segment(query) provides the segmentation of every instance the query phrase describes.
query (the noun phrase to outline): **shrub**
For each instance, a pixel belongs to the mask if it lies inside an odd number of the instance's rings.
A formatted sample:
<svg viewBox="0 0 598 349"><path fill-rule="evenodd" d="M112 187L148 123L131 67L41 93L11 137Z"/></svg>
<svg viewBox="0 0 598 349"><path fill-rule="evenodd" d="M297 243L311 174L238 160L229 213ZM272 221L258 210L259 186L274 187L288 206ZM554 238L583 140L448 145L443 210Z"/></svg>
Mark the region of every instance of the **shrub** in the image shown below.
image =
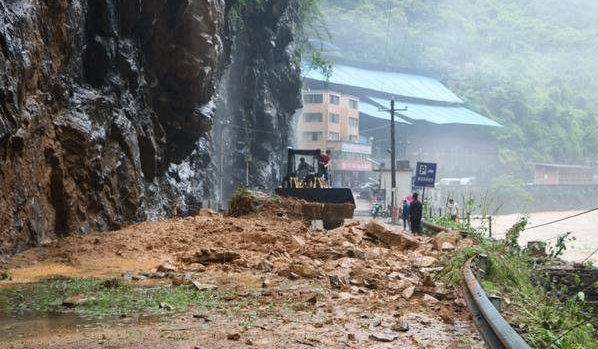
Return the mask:
<svg viewBox="0 0 598 349"><path fill-rule="evenodd" d="M255 212L257 204L255 198L251 192L247 189L243 187L238 187L233 194L229 202L229 215L234 217L238 217L246 215Z"/></svg>

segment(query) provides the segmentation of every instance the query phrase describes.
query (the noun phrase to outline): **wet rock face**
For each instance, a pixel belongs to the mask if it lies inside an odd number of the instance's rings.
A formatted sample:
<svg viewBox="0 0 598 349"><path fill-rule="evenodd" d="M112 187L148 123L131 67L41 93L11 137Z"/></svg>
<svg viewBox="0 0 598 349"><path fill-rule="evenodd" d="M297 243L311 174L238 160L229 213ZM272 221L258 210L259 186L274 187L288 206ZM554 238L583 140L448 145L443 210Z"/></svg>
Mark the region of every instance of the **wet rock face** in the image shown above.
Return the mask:
<svg viewBox="0 0 598 349"><path fill-rule="evenodd" d="M293 39L293 26L298 19L296 0L272 0L267 7L251 6L243 13L245 30L235 36L232 51L232 62L223 82L225 91L218 112L218 121L228 122L234 126L224 128L225 138L231 142L225 145L225 174L231 173L225 191L231 192L238 183L245 184L248 169L250 187L265 190L269 190L279 184L284 170L281 166L286 157L285 149L289 143L290 122L296 110L301 107L300 92L301 86L299 58Z"/></svg>
<svg viewBox="0 0 598 349"><path fill-rule="evenodd" d="M211 127L215 87L228 60L225 38L225 0L74 0L28 1L0 0L0 254L10 253L40 243L46 239L77 232L114 229L136 221L184 213L192 203L209 194L211 144L207 135Z"/></svg>

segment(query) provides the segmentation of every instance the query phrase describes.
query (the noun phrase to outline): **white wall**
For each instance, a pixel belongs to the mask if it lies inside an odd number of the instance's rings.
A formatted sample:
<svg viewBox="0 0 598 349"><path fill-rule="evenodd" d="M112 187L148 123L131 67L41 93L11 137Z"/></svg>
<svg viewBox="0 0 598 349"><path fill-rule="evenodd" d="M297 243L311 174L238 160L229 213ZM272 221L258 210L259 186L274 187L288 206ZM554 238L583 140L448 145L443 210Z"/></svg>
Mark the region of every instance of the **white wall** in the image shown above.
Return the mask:
<svg viewBox="0 0 598 349"><path fill-rule="evenodd" d="M412 171L402 171L396 170L396 181L395 204L398 206L402 201L411 191ZM387 192L385 205L388 206L391 202L391 170L386 170L381 173L381 189L383 189Z"/></svg>

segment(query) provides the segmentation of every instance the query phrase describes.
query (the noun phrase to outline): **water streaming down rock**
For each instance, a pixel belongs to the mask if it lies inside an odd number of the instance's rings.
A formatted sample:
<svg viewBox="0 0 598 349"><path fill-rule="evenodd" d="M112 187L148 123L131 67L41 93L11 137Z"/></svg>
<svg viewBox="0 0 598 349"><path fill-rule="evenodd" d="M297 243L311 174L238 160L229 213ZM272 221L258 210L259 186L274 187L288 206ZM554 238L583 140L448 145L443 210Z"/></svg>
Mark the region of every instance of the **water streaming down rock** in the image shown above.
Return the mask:
<svg viewBox="0 0 598 349"><path fill-rule="evenodd" d="M231 164L237 169L246 145L256 160L252 165L252 181L262 183L277 174L276 160L285 145L290 112L299 106L299 74L293 45L292 26L296 18L295 1L272 0L259 10L242 12L244 25L239 27L229 21L228 12L236 1L102 0L59 0L47 2L0 1L0 254L11 253L61 235L119 228L133 222L193 212L203 198L214 198L218 172L214 159L211 131L216 104L226 106L235 125L270 131L267 135L254 133L242 134L238 127L230 135L239 141L234 148ZM216 88L229 62L234 51L227 88L235 90L217 102Z"/></svg>
<svg viewBox="0 0 598 349"><path fill-rule="evenodd" d="M301 107L300 93L301 85L299 61L300 57L293 38L293 27L298 17L298 11L295 5L288 6L289 1L273 1L270 7L248 6L242 14L244 19L244 30L236 32L233 39L231 64L224 75L220 88L220 96L216 117L219 127L215 128L214 139L218 144L222 131L224 143L223 153L224 181L224 197L228 198L237 185L245 185L248 177L251 188L270 190L281 182L281 166L286 156L286 147L289 143L291 122L294 112Z"/></svg>

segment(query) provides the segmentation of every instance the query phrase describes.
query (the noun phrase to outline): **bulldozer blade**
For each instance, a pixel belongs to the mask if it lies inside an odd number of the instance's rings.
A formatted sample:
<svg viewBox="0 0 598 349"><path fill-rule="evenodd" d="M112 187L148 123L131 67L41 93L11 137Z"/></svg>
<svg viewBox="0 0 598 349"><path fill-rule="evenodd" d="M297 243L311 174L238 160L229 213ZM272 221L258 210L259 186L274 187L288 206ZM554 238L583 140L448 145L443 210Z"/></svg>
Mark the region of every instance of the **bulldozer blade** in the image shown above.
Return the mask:
<svg viewBox="0 0 598 349"><path fill-rule="evenodd" d="M305 200L309 202L329 204L347 204L345 203L355 204L354 198L351 190L347 188L277 188L275 191L278 196L288 197Z"/></svg>

